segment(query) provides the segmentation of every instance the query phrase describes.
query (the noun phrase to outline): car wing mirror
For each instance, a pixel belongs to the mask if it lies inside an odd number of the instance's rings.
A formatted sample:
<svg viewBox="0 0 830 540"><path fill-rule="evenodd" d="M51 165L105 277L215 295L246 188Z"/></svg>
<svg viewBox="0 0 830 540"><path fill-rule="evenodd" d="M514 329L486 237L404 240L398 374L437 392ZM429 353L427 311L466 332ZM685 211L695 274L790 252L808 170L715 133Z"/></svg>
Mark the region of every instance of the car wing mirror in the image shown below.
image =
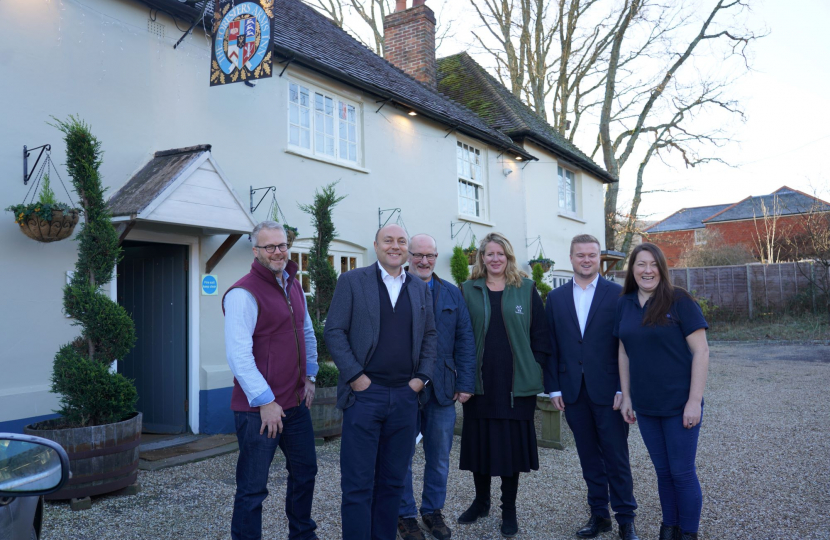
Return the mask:
<svg viewBox="0 0 830 540"><path fill-rule="evenodd" d="M45 495L59 490L66 484L70 473L69 460L67 454L60 444L40 437L18 434L0 433L0 497L16 497Z"/></svg>

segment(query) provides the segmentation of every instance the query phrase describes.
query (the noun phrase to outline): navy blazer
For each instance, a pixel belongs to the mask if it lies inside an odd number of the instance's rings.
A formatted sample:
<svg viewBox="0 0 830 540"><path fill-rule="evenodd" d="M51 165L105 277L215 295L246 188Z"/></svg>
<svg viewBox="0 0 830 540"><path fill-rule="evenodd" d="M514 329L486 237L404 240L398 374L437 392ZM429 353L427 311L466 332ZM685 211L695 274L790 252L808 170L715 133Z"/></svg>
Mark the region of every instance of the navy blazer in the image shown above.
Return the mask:
<svg viewBox="0 0 830 540"><path fill-rule="evenodd" d="M585 384L591 401L599 405L612 405L615 394L619 388L618 339L613 336L617 302L622 290L621 286L606 280L600 275L587 319L584 336L581 335L573 295L573 279L547 294L546 312L553 348L553 355L545 367L545 391L561 391L565 403L574 403L578 397L584 372Z"/></svg>
<svg viewBox="0 0 830 540"><path fill-rule="evenodd" d="M350 271L339 276L327 317L324 332L326 346L339 371L336 407L344 409L353 404L354 396L348 381L358 375L372 356L378 343L380 330L380 298L378 290L377 263ZM414 369L413 374L420 373L431 379L436 357L437 340L431 294L426 283L412 274L407 273L408 284L405 290L408 294L412 309L413 331L413 344L412 357Z"/></svg>

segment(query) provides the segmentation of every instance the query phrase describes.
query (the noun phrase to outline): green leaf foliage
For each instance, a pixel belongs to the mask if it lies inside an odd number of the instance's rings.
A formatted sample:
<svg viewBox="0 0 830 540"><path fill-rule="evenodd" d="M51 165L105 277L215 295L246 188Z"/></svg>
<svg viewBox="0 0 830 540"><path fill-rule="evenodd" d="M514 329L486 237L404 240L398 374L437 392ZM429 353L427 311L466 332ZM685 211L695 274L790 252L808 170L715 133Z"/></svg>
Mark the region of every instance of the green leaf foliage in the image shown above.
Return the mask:
<svg viewBox="0 0 830 540"><path fill-rule="evenodd" d="M40 191L38 201L41 205L54 205L58 203L56 196L54 192L51 188L49 174L44 174Z"/></svg>
<svg viewBox="0 0 830 540"><path fill-rule="evenodd" d="M335 190L337 181L324 187L321 191L316 189L313 203L309 205L299 205L300 210L310 215L315 232L309 257L309 278L314 287L315 293L309 304L309 308L312 318L321 322L325 320L337 282L337 273L328 260L328 251L331 243L337 235L332 219L332 209L346 197L344 196L337 197ZM318 338L318 348L320 342Z"/></svg>
<svg viewBox="0 0 830 540"><path fill-rule="evenodd" d="M80 341L62 346L57 354L53 366L52 381L52 391L60 395L60 407L57 411L63 418L63 423L68 427L96 425L118 422L134 411L137 398L137 392L132 382L121 375L110 371L107 364L89 358Z"/></svg>
<svg viewBox="0 0 830 540"><path fill-rule="evenodd" d="M546 302L547 296L550 291L551 293L552 287L544 282L544 271L541 265L537 263L532 266L532 278L536 284L537 290L542 298L543 302Z"/></svg>
<svg viewBox="0 0 830 540"><path fill-rule="evenodd" d="M132 382L121 375L110 371L113 360L124 358L134 346L136 338L134 324L127 311L101 291L101 286L109 282L121 255L117 234L111 223L98 170L101 164L101 143L91 133L88 125L71 115L66 121L55 120L55 127L63 132L67 150L67 167L74 187L79 196L85 219L77 238L79 245L79 254L71 283L64 288L64 311L75 319L75 325L81 327L81 337L59 349L54 361L51 391L60 395L60 413L68 426L77 427L118 422L135 410L137 394Z"/></svg>
<svg viewBox="0 0 830 540"><path fill-rule="evenodd" d="M455 246L453 249L453 253L450 260L450 268L451 274L457 285L461 285L468 278L469 274L468 258L461 247Z"/></svg>
<svg viewBox="0 0 830 540"><path fill-rule="evenodd" d="M320 362L319 369L317 376L316 385L319 388L328 388L337 386L339 375L339 371L336 366L331 363L325 362Z"/></svg>

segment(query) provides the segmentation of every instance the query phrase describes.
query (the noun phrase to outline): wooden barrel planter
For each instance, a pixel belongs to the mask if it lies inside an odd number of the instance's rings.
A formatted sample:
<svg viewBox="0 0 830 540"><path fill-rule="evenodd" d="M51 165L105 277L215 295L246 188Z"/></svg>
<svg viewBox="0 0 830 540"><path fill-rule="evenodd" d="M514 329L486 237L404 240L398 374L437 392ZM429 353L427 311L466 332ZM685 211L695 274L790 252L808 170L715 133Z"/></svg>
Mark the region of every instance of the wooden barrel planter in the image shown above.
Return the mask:
<svg viewBox="0 0 830 540"><path fill-rule="evenodd" d="M329 438L341 435L342 431L342 411L336 407L337 391L337 387L316 388L315 397L310 410L315 439L322 439Z"/></svg>
<svg viewBox="0 0 830 540"><path fill-rule="evenodd" d="M46 220L35 214L30 215L19 227L22 233L33 240L46 243L62 240L71 236L79 220L79 212L76 210L69 210L65 212L60 210L52 210L52 220Z"/></svg>
<svg viewBox="0 0 830 540"><path fill-rule="evenodd" d="M62 445L69 457L71 476L64 488L57 492L44 496L48 500L61 500L100 495L119 490L135 483L137 477L139 461L139 446L141 439L142 413L135 413L131 417L118 423L80 428L51 429L60 424L60 419L43 421L24 428L26 434L42 437L56 442Z"/></svg>

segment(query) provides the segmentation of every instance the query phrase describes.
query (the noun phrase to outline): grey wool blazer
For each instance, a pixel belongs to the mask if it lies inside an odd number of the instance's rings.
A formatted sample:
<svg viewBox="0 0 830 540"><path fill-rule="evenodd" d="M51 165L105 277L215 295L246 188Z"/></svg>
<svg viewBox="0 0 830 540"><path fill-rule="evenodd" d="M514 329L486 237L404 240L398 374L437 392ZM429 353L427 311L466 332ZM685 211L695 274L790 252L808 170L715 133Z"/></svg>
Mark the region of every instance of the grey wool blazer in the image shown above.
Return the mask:
<svg viewBox="0 0 830 540"><path fill-rule="evenodd" d="M377 279L377 262L345 273L339 277L325 325L324 337L327 348L339 371L337 395L337 408L344 409L354 404L354 396L348 381L360 373L371 358L379 341L380 327L380 301ZM413 313L413 342L412 357L414 369L413 373L421 373L431 379L437 353L437 340L431 294L426 283L407 272L407 286L405 290L409 295Z"/></svg>

